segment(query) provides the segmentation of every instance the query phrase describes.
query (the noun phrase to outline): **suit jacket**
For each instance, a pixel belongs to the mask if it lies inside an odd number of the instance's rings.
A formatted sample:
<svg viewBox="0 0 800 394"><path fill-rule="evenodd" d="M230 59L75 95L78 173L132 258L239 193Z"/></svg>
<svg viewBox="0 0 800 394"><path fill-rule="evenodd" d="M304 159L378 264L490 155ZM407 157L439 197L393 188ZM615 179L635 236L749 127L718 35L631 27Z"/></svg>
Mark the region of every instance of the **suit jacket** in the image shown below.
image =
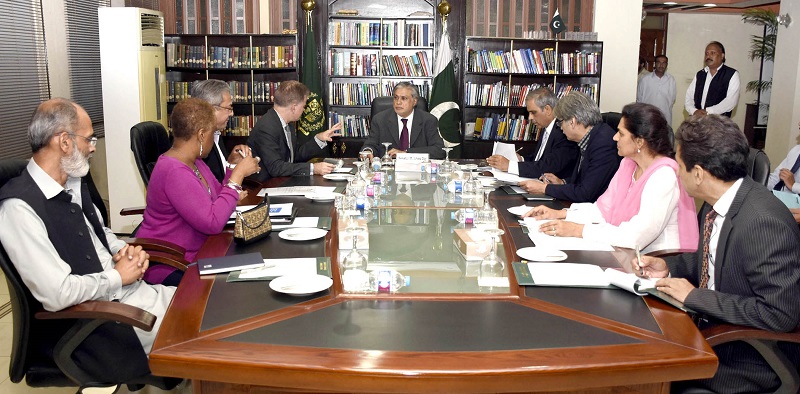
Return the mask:
<svg viewBox="0 0 800 394"><path fill-rule="evenodd" d="M428 153L430 158L440 159L445 158L444 143L438 132L438 118L428 113L415 109L410 130L410 140L408 153ZM369 135L366 139L362 149L369 147L377 156L381 156L386 152L382 142L392 142L391 148L399 148L399 139L400 129L394 109L390 108L375 115L371 121Z"/></svg>
<svg viewBox="0 0 800 394"><path fill-rule="evenodd" d="M301 146L297 147L297 139L294 125L290 124L292 144L294 148L294 162L291 161L291 155L280 119L274 108L268 111L256 124L250 133L247 143L261 159L260 165L261 169L260 174L256 176L259 181L264 181L274 177L302 175L310 175L310 165L306 162L311 158L322 155L326 152L326 148L320 148L314 137Z"/></svg>
<svg viewBox="0 0 800 394"><path fill-rule="evenodd" d="M582 161L579 157L579 165L575 167L572 175L566 179L567 185L549 184L546 188L546 194L559 199L574 202L595 202L600 195L605 191L619 166L620 158L617 154L617 147L613 137L616 132L608 125L604 123L599 123L592 128L586 149L582 154Z"/></svg>
<svg viewBox="0 0 800 394"><path fill-rule="evenodd" d="M539 161L535 161L536 155L540 148L541 142L541 136L531 155L524 157L524 161L518 163L519 175L523 177L532 178L537 178L546 173L552 173L561 178L566 178L572 174L580 152L576 143L568 140L561 129L558 125L554 125L545 144L544 151Z"/></svg>
<svg viewBox="0 0 800 394"><path fill-rule="evenodd" d="M216 146L212 146L212 150L207 157L203 160L208 166L211 170L214 176L219 182L223 182L224 178L226 174L226 169L220 156ZM227 158L230 153L226 148L224 144L221 135L219 141L216 145L218 145L222 153L223 157Z"/></svg>
<svg viewBox="0 0 800 394"><path fill-rule="evenodd" d="M786 207L763 186L745 176L722 225L715 257L715 290L695 289L690 292L683 304L703 315L711 325L723 322L781 332L795 329L800 323L800 235L798 227ZM735 342L714 347L721 364L714 378L700 381L695 383L722 393L747 392L772 392L777 384L777 376L753 348L746 344ZM701 235L697 251L666 258L672 277L684 277L697 287L702 269L703 240ZM706 213L712 208L704 203L698 216L701 230ZM796 363L799 355L797 346L792 346L791 357Z"/></svg>

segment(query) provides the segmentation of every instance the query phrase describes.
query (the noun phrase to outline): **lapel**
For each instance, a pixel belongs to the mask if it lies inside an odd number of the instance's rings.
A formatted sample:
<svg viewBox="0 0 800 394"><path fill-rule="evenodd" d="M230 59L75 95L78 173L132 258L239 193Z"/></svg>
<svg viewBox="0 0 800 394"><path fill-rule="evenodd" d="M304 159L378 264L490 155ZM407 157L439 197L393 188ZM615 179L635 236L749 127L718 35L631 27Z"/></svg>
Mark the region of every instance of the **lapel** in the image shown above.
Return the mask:
<svg viewBox="0 0 800 394"><path fill-rule="evenodd" d="M550 132L544 148L542 156L546 152L552 147L554 139L554 134L558 132L560 133L562 132L558 126L554 124L553 128ZM536 152L538 152L539 147L537 146ZM540 138L540 142L541 144L541 140Z"/></svg>
<svg viewBox="0 0 800 394"><path fill-rule="evenodd" d="M745 177L739 189L736 194L724 220L720 232L715 258L715 287L719 290L721 273L726 261L726 255L727 243L732 227L732 221L739 211L745 198L752 188L752 183L748 182L749 178Z"/></svg>

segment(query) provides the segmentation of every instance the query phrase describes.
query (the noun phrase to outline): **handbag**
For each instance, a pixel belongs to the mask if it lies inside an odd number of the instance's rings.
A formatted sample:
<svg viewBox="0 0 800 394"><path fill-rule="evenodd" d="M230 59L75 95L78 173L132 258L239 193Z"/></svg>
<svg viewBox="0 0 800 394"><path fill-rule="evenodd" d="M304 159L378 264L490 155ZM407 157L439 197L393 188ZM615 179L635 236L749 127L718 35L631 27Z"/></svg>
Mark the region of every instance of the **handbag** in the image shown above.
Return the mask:
<svg viewBox="0 0 800 394"><path fill-rule="evenodd" d="M243 212L236 211L235 225L234 230L234 240L238 243L244 244L253 242L261 239L267 236L272 229L272 225L269 216L269 196L265 195L264 200L255 207Z"/></svg>

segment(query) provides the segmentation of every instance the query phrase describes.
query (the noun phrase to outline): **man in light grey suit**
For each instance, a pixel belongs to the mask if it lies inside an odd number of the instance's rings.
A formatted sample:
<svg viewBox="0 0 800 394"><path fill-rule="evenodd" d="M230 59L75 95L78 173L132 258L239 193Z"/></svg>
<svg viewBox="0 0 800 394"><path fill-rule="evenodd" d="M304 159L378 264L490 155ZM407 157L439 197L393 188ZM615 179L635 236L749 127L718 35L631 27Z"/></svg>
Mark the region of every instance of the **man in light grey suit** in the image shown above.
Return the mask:
<svg viewBox="0 0 800 394"><path fill-rule="evenodd" d="M738 126L727 117L709 115L688 120L681 125L676 135L676 159L679 164L681 181L689 194L705 201L698 218L701 231L700 243L696 252L686 253L666 259L643 257L641 263L632 263L637 270L641 267L646 275L659 279L656 285L658 289L674 297L699 314L698 326L702 329L722 322L780 332L792 331L800 325L800 232L787 208L764 187L747 176L746 163L749 147ZM719 359L719 367L713 379L675 383L672 389L679 392L690 387L699 387L721 393L758 392L773 392L779 384L777 376L761 356L750 346L739 341L713 347ZM798 348L788 349L789 357L797 362Z"/></svg>

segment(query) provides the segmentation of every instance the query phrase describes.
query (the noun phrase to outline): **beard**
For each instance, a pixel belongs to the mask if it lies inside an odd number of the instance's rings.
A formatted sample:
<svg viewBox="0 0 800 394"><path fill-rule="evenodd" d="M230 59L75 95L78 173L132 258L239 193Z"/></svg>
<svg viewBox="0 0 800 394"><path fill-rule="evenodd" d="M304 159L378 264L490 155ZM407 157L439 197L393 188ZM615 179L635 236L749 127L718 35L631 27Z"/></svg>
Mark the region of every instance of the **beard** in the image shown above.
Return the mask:
<svg viewBox="0 0 800 394"><path fill-rule="evenodd" d="M90 166L89 160L92 155L85 155L74 145L72 154L61 159L61 167L69 177L78 178L82 178L89 172Z"/></svg>

